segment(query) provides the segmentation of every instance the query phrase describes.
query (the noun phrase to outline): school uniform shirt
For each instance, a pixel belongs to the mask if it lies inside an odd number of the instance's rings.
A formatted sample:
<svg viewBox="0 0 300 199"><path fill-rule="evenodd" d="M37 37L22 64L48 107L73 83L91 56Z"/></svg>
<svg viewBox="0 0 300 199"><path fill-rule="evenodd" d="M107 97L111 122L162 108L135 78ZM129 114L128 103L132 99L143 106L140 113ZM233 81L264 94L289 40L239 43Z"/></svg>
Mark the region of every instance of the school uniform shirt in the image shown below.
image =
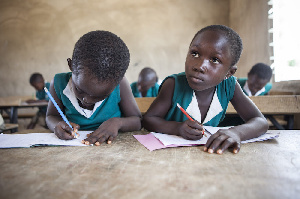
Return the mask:
<svg viewBox="0 0 300 199"><path fill-rule="evenodd" d="M156 97L158 93L159 88L159 84L157 83L155 83L155 85L153 87L149 88L145 97ZM141 93L139 91L137 86L137 82L133 82L130 86L131 86L132 94L133 92L134 97L142 97Z"/></svg>
<svg viewBox="0 0 300 199"><path fill-rule="evenodd" d="M173 95L171 108L165 117L166 120L171 121L175 121L182 122L188 119L180 110L177 106L177 103L185 109L189 115L190 115L196 120L207 126L218 126L219 122L222 121L225 116L229 101L233 98L234 92L235 90L236 78L233 76L223 81L219 84L216 87L210 107L205 118L201 118L201 114L195 94L194 90L190 87L187 81L186 77L185 72L176 74L169 76L164 80L162 85L166 79L170 78L174 78L175 82L175 86Z"/></svg>
<svg viewBox="0 0 300 199"><path fill-rule="evenodd" d="M238 81L244 93L248 96L253 96L248 86L247 79L249 78L240 78L236 81ZM256 92L254 96L258 96L267 95L270 90L271 90L272 86L272 84L271 83L267 83L265 87L264 87L260 90L257 92Z"/></svg>
<svg viewBox="0 0 300 199"><path fill-rule="evenodd" d="M121 99L120 94L120 89L119 84L108 97L101 101L97 102L94 106L93 110L88 110L80 107L77 99L74 93L72 86L71 78L72 74L71 72L68 73L64 73L56 74L54 78L54 85L55 91L58 97L61 101L64 107L64 112L68 120L77 124L80 125L80 130L95 130L105 121L111 118L116 117L121 117L121 111L119 105Z"/></svg>
<svg viewBox="0 0 300 199"><path fill-rule="evenodd" d="M36 98L39 100L45 100L49 101L49 98L44 89L40 90L42 91L36 91ZM39 111L45 113L47 112L47 107L39 107ZM49 91L50 84L49 82L45 82L45 86Z"/></svg>

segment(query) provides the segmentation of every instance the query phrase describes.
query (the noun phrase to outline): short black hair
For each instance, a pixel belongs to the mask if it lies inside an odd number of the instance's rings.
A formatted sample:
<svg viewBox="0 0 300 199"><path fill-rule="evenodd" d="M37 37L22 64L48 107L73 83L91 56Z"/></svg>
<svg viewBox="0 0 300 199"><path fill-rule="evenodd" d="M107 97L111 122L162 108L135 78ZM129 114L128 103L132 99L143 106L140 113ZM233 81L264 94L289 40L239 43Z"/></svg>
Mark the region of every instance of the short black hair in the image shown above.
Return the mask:
<svg viewBox="0 0 300 199"><path fill-rule="evenodd" d="M95 77L101 82L103 81L110 82L112 81L118 84L122 80L129 65L130 59L130 54L128 49L125 43L116 35L108 31L97 30L89 32L84 35L76 42L73 53L72 60L72 66L73 72L78 73L80 69L88 69L89 74Z"/></svg>
<svg viewBox="0 0 300 199"><path fill-rule="evenodd" d="M32 85L40 81L44 81L44 79L42 75L43 74L37 73L33 73L30 77L29 81L31 85Z"/></svg>
<svg viewBox="0 0 300 199"><path fill-rule="evenodd" d="M261 79L265 79L269 81L270 81L273 72L270 66L266 64L262 63L258 63L254 65L249 72L248 75L257 75L257 77Z"/></svg>
<svg viewBox="0 0 300 199"><path fill-rule="evenodd" d="M205 31L215 31L222 32L225 37L230 45L230 53L233 59L231 65L232 66L233 66L239 61L243 48L242 40L241 39L239 35L232 29L226 26L222 25L211 25L206 27L205 27L198 31L193 38L191 43L192 43L196 36Z"/></svg>
<svg viewBox="0 0 300 199"><path fill-rule="evenodd" d="M155 77L155 81L157 82L158 81L158 77L157 74L155 70L149 67L146 67L142 69L139 75L143 77L144 79L148 81L152 81L153 77Z"/></svg>

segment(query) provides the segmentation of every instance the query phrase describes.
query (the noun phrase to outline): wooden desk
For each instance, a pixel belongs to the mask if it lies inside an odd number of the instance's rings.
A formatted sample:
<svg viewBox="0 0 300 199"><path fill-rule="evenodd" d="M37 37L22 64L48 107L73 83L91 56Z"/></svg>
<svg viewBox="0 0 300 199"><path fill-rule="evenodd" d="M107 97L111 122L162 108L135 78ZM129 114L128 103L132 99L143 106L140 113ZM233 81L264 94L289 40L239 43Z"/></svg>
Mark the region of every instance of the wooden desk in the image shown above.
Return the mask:
<svg viewBox="0 0 300 199"><path fill-rule="evenodd" d="M293 129L294 115L296 114L300 114L300 95L270 95L266 96L260 96L250 97L250 98L256 105L259 109L266 117L270 119L273 124L279 129L285 129L274 119L273 115L284 115L286 118L288 124L287 125L287 129ZM141 112L141 113L145 113L148 109L152 103L155 98L156 97L151 97L147 98L135 98L136 101ZM226 113L228 115L234 115L238 113L236 111L230 102L227 110Z"/></svg>
<svg viewBox="0 0 300 199"><path fill-rule="evenodd" d="M286 131L281 131L280 137L275 140L243 144L240 153L234 154L227 151L222 155L203 153L203 146L170 148L150 152L134 138L132 134L142 134L146 132L125 133L119 134L115 142L110 145L105 144L100 147L46 147L11 149L0 149L0 198L119 198L217 198L247 198L298 198L300 189L300 131Z"/></svg>
<svg viewBox="0 0 300 199"><path fill-rule="evenodd" d="M24 108L41 107L45 107L49 104L47 102L35 103L28 104L25 102L26 100L32 98L29 96L12 96L8 97L0 97L0 109L5 110L6 112L9 116L10 123L18 124L18 108ZM17 131L19 129L17 129L13 131Z"/></svg>

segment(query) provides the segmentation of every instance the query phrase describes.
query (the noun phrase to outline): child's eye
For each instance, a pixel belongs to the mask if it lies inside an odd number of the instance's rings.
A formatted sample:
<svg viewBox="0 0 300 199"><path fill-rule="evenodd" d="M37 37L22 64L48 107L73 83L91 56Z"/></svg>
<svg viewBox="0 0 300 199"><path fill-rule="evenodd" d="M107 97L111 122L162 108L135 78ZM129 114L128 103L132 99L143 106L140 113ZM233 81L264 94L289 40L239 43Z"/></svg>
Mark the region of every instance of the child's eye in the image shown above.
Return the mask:
<svg viewBox="0 0 300 199"><path fill-rule="evenodd" d="M219 59L215 57L211 59L211 62L217 64L221 63Z"/></svg>
<svg viewBox="0 0 300 199"><path fill-rule="evenodd" d="M192 56L197 58L198 56L199 58L199 53L197 52L192 52L191 54Z"/></svg>

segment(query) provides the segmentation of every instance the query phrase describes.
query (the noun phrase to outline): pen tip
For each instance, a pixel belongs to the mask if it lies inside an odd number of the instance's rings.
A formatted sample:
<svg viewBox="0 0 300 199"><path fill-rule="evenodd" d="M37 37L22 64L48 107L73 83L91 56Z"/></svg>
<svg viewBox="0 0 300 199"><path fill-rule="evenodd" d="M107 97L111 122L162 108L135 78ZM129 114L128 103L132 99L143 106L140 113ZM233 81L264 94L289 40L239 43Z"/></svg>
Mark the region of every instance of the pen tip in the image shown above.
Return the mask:
<svg viewBox="0 0 300 199"><path fill-rule="evenodd" d="M180 103L177 103L177 107L180 108L182 107L178 104Z"/></svg>

